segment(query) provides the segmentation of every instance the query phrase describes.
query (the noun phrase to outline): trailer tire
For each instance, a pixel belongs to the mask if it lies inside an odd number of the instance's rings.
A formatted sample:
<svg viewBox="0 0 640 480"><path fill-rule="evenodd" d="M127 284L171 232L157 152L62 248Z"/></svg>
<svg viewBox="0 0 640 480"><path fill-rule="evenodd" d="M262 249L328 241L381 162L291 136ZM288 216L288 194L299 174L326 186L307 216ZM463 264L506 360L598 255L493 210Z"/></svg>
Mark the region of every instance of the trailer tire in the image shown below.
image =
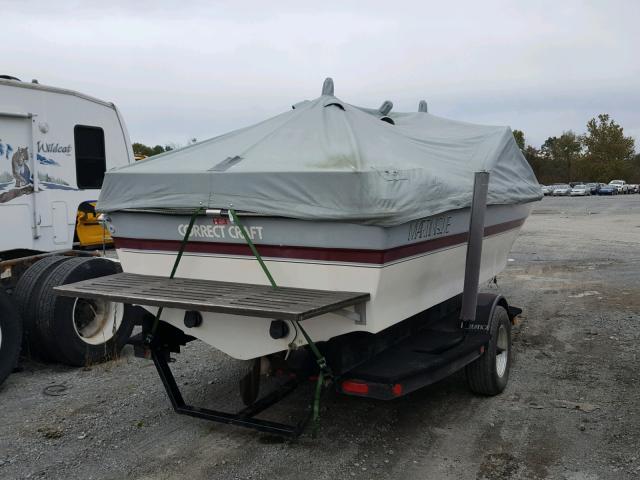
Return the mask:
<svg viewBox="0 0 640 480"><path fill-rule="evenodd" d="M102 258L74 258L60 264L52 270L43 282L37 304L36 315L37 326L39 333L46 341L44 348L49 357L61 363L73 366L87 366L115 358L129 338L140 309L129 305L97 300L87 300L55 295L53 287L122 272L118 263Z"/></svg>
<svg viewBox="0 0 640 480"><path fill-rule="evenodd" d="M482 356L467 366L465 370L468 386L474 393L491 396L501 393L507 386L511 363L511 322L506 309L497 304L489 321L489 331L491 338Z"/></svg>
<svg viewBox="0 0 640 480"><path fill-rule="evenodd" d="M11 298L1 290L0 293L0 383L1 385L15 367L17 363L21 345L22 329L22 324L20 316Z"/></svg>
<svg viewBox="0 0 640 480"><path fill-rule="evenodd" d="M29 357L35 356L45 360L47 359L42 346L44 342L38 335L38 331L36 327L36 307L40 289L45 278L58 264L70 258L70 257L56 255L44 258L38 261L29 267L19 279L13 292L13 298L23 323L23 335L22 337L23 353Z"/></svg>

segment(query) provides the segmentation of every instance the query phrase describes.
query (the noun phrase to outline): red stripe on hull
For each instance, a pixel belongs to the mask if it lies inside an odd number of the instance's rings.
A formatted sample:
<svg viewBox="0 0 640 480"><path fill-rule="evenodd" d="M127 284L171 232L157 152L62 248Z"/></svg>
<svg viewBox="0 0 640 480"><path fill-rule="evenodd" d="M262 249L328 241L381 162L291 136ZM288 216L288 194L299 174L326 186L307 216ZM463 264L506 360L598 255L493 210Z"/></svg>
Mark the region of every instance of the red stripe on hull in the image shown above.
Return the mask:
<svg viewBox="0 0 640 480"><path fill-rule="evenodd" d="M308 247L296 246L256 245L260 253L264 257L335 262L342 262L376 264L383 264L409 257L437 250L462 244L467 241L468 233L466 232L384 250ZM185 251L195 253L205 253L244 256L254 256L246 244L203 242L188 242ZM125 248L145 250L172 251L178 251L181 242L176 240L160 240L114 237L116 248ZM524 218L486 227L483 235L490 236L520 227L526 220Z"/></svg>

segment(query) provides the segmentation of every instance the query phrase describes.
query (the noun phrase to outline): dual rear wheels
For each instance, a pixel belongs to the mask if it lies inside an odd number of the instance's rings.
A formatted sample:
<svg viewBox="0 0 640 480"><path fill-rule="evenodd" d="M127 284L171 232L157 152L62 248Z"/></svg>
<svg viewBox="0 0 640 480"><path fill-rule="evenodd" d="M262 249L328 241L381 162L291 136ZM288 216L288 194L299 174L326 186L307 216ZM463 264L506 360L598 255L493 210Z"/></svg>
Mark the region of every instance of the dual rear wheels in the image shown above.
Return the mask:
<svg viewBox="0 0 640 480"><path fill-rule="evenodd" d="M78 299L56 295L52 288L57 286L121 272L119 263L104 258L68 257L53 257L44 258L28 269L17 284L14 296L24 323L24 340L23 345L26 354L48 361L54 361L74 366L85 366L101 362L117 356L129 337L136 321L138 311L132 306L99 300Z"/></svg>

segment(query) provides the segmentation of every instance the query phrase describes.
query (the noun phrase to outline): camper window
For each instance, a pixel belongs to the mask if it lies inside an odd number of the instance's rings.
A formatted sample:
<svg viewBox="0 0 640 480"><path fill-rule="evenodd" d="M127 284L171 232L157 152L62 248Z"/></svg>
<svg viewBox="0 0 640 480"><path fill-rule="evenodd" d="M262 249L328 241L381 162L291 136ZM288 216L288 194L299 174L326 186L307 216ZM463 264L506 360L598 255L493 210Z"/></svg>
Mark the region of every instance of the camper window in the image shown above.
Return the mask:
<svg viewBox="0 0 640 480"><path fill-rule="evenodd" d="M76 176L78 188L83 189L101 189L106 168L104 132L100 127L75 125L74 131L76 162Z"/></svg>

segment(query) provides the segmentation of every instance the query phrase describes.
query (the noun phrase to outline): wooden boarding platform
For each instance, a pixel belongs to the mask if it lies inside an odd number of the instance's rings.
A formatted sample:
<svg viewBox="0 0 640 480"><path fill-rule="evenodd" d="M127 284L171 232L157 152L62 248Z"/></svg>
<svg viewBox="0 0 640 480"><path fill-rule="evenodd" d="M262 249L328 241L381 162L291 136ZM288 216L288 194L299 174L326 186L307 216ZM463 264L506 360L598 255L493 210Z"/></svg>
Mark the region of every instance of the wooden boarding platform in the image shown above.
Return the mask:
<svg viewBox="0 0 640 480"><path fill-rule="evenodd" d="M130 304L223 313L238 315L296 321L300 321L353 306L363 315L364 305L370 298L370 293L316 290L284 287L274 288L270 286L195 279L173 278L127 273L120 273L56 287L53 290L59 295L72 297L100 299Z"/></svg>

